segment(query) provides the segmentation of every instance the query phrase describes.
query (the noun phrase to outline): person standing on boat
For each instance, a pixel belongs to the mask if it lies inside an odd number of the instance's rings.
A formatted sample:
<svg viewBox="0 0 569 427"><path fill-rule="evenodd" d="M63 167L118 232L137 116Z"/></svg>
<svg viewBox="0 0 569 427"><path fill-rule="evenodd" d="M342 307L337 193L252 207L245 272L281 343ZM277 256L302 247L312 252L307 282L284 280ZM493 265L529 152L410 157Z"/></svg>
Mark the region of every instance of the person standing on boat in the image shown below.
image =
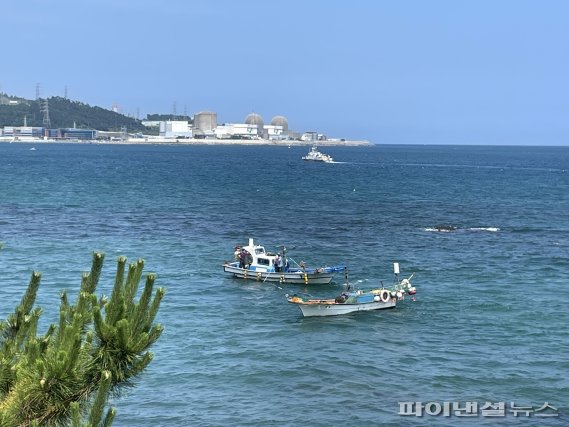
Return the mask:
<svg viewBox="0 0 569 427"><path fill-rule="evenodd" d="M274 261L274 266L275 272L279 272L281 271L280 267L282 262L280 253L278 253Z"/></svg>
<svg viewBox="0 0 569 427"><path fill-rule="evenodd" d="M284 271L284 267L283 256L282 258L280 254L278 254L278 259L277 257L278 265L279 272L283 272Z"/></svg>
<svg viewBox="0 0 569 427"><path fill-rule="evenodd" d="M247 259L248 258L247 256L248 254L246 250L242 248L239 257L239 267L244 269L245 267L246 269Z"/></svg>

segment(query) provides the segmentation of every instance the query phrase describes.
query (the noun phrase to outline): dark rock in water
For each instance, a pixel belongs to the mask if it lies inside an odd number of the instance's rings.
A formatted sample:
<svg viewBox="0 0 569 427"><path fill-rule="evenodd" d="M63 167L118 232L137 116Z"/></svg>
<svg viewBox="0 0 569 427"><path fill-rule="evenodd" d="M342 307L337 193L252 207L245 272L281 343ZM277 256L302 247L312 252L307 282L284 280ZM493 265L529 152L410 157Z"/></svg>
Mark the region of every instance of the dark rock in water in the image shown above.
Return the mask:
<svg viewBox="0 0 569 427"><path fill-rule="evenodd" d="M436 225L434 228L438 231L443 231L447 232L452 231L456 231L458 228L454 226L446 224L439 224L441 225Z"/></svg>

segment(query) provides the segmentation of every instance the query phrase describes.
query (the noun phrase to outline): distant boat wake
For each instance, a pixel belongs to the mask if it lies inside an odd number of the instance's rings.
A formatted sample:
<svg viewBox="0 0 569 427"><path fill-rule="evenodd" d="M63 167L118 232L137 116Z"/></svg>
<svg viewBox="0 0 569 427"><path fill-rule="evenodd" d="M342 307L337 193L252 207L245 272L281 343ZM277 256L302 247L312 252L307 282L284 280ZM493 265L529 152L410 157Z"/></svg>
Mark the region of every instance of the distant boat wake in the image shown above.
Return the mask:
<svg viewBox="0 0 569 427"><path fill-rule="evenodd" d="M441 225L443 226L428 227L424 229L424 231L431 232L442 232L446 233L451 232L499 232L501 228L495 227L479 227L461 228L449 225Z"/></svg>

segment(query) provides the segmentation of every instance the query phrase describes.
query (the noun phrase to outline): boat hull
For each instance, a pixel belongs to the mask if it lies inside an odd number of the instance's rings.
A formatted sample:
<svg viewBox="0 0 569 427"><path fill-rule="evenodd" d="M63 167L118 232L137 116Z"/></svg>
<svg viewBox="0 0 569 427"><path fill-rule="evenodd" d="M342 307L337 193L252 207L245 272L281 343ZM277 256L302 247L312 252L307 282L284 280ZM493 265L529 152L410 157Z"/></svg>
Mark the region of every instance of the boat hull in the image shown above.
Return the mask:
<svg viewBox="0 0 569 427"><path fill-rule="evenodd" d="M328 163L333 163L334 161L330 159L325 159L327 160L321 159L315 159L307 158L303 157L302 160L315 162Z"/></svg>
<svg viewBox="0 0 569 427"><path fill-rule="evenodd" d="M362 303L350 304L330 302L331 303L297 303L297 305L300 309L304 317L327 316L331 316L347 314L354 312L363 311L379 310L382 309L395 308L396 303L392 298L389 301L385 302L380 301L376 302Z"/></svg>
<svg viewBox="0 0 569 427"><path fill-rule="evenodd" d="M233 277L264 282L277 282L283 284L298 284L302 285L315 284L329 284L332 280L336 272L313 272L315 271L307 272L300 271L288 272L276 272L256 270L246 269L231 265L230 263L223 266L225 272L233 274Z"/></svg>

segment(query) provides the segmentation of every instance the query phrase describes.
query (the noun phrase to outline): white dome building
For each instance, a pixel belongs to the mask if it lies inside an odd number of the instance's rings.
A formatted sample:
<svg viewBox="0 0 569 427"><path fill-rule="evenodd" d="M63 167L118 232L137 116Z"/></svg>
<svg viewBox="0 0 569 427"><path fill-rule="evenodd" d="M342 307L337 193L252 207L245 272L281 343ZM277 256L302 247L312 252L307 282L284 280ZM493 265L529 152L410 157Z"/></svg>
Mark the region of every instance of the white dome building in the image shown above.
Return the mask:
<svg viewBox="0 0 569 427"><path fill-rule="evenodd" d="M262 118L259 114L255 113L250 113L245 119L245 124L253 125L257 125L257 131L258 135L263 135L264 131L264 122Z"/></svg>
<svg viewBox="0 0 569 427"><path fill-rule="evenodd" d="M271 121L271 125L276 126L282 126L284 134L288 132L288 121L285 116L278 115L274 117L273 117Z"/></svg>

